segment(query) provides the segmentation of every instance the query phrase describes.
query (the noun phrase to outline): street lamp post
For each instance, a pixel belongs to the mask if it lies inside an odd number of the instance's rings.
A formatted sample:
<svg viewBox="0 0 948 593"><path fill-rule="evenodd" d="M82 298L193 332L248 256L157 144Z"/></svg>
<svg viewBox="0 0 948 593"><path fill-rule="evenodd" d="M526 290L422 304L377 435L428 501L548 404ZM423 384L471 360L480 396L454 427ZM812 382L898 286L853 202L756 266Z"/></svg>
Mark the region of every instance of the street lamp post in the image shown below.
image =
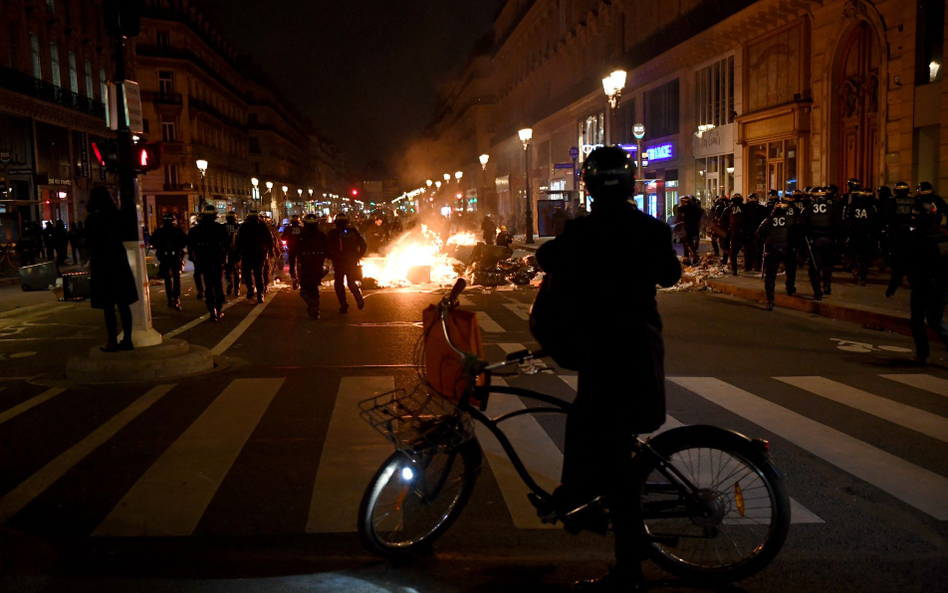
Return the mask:
<svg viewBox="0 0 948 593"><path fill-rule="evenodd" d="M636 190L638 190L638 183L643 182L643 191L641 192L644 197L644 175L641 169L643 160L642 157L642 140L645 134L645 124L637 123L633 125L633 134L636 139ZM643 196L643 210L647 212L647 207Z"/></svg>
<svg viewBox="0 0 948 593"><path fill-rule="evenodd" d="M458 190L459 200L461 203L461 209L462 213L467 211L467 207L466 200L463 195L460 185L460 181L463 176L463 172L458 170L455 174L455 178L457 182L458 186Z"/></svg>
<svg viewBox="0 0 948 593"><path fill-rule="evenodd" d="M266 186L268 190L268 194L270 195L271 205L271 210L273 206L273 194L272 190L273 186L274 185L272 181L266 181Z"/></svg>
<svg viewBox="0 0 948 593"><path fill-rule="evenodd" d="M479 156L479 161L481 165L482 171L483 191L483 196L478 195L478 205L476 210L480 210L480 204L485 203L487 195L487 186L486 169L489 159L489 154L484 153Z"/></svg>
<svg viewBox="0 0 948 593"><path fill-rule="evenodd" d="M611 109L610 114L609 136L608 143L614 144L618 143L615 138L615 122L621 94L626 82L627 74L624 70L615 70L602 80L603 89Z"/></svg>
<svg viewBox="0 0 948 593"><path fill-rule="evenodd" d="M203 211L207 204L206 195L206 173L208 166L208 161L203 159L197 159L196 165L200 172L202 183L202 196L199 212L203 212Z"/></svg>
<svg viewBox="0 0 948 593"><path fill-rule="evenodd" d="M287 192L288 190L288 186L284 185L282 187L283 197L281 207L278 211L278 213L283 213L280 217L281 224L283 218L287 218L286 199Z"/></svg>
<svg viewBox="0 0 948 593"><path fill-rule="evenodd" d="M529 147L533 134L532 127L519 130L518 134L524 148L525 176L525 186L526 208L525 214L526 220L526 228L525 232L526 236L525 242L528 244L534 244L533 223L533 211L532 198L530 192L530 184L529 175L530 171L529 158Z"/></svg>

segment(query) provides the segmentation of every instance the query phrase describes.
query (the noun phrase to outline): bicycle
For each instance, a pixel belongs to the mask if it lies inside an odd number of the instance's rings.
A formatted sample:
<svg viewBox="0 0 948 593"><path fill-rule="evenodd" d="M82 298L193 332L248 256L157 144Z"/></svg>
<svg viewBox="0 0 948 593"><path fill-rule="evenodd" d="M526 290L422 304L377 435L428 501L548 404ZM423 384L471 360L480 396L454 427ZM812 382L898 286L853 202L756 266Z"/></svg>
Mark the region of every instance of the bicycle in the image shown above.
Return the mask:
<svg viewBox="0 0 948 593"><path fill-rule="evenodd" d="M460 356L466 381L463 394L455 404L422 384L412 390L400 389L360 402L361 416L393 443L397 451L384 462L366 489L359 510L359 533L366 547L387 559L406 556L428 549L452 524L469 500L482 464L482 452L473 431L473 422L480 422L497 438L515 469L530 490L529 498L543 521L603 533L609 519L608 501L601 496L567 513L553 512L552 495L536 484L498 424L524 414L567 413L572 405L549 395L522 388L490 385L492 373L512 365L533 364L544 352L512 352L505 361L491 364L452 345L446 321L466 283L461 279L438 306L441 329L448 344ZM790 526L790 505L783 478L770 453L769 442L712 426L693 425L675 428L644 439L636 438L632 468L649 554L660 567L681 578L720 582L741 580L765 568L781 550ZM541 402L542 406L522 409L491 419L484 414L491 394L522 396ZM475 378L485 377L479 386Z"/></svg>

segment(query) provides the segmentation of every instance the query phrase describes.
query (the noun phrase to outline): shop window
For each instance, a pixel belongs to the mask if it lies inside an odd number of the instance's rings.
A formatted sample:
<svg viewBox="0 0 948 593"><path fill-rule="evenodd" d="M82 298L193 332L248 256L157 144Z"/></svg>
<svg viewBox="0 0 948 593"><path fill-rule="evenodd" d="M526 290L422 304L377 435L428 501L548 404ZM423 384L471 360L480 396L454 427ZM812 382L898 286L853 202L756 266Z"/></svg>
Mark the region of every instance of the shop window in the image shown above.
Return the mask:
<svg viewBox="0 0 948 593"><path fill-rule="evenodd" d="M78 93L78 77L76 57L74 51L68 51L68 58L69 76L70 84L70 90L74 93Z"/></svg>
<svg viewBox="0 0 948 593"><path fill-rule="evenodd" d="M798 161L798 140L794 139L774 141L750 146L748 151L749 191L758 193L763 197L771 190L776 190L780 196L799 188L798 174L799 170Z"/></svg>
<svg viewBox="0 0 948 593"><path fill-rule="evenodd" d="M53 85L58 87L61 86L61 75L58 45L56 42L50 42L49 46L52 78L51 79Z"/></svg>
<svg viewBox="0 0 948 593"><path fill-rule="evenodd" d="M915 84L920 85L941 80L943 68L945 8L945 0L921 0L918 2L916 36L916 67Z"/></svg>
<svg viewBox="0 0 948 593"><path fill-rule="evenodd" d="M659 138L679 133L679 79L672 81L645 93L645 111L646 139Z"/></svg>

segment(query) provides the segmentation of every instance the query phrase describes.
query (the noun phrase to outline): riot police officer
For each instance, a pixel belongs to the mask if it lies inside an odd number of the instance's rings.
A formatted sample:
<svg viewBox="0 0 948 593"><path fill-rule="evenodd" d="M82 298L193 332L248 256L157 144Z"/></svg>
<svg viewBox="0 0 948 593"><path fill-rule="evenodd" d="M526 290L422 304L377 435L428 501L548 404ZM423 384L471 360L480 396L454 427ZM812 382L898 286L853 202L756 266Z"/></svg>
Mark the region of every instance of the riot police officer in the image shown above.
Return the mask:
<svg viewBox="0 0 948 593"><path fill-rule="evenodd" d="M367 250L366 242L360 233L354 228L348 227L348 219L341 215L335 218L335 228L331 230L328 235L329 251L332 261L334 273L335 289L340 305L340 313L348 313L346 290L346 285L354 296L358 309L364 309L364 300L358 283L361 279L361 269L359 261Z"/></svg>
<svg viewBox="0 0 948 593"><path fill-rule="evenodd" d="M884 214L884 222L888 237L888 241L891 251L891 270L890 279L886 295L890 297L901 284L908 268L911 245L911 233L913 222L913 213L916 201L910 194L910 186L902 180L895 184L894 195L889 201L889 207Z"/></svg>
<svg viewBox="0 0 948 593"><path fill-rule="evenodd" d="M298 215L294 214L291 218L290 223L284 229L281 235L281 239L286 250L289 263L289 269L292 282L292 289L295 290L299 287L299 282L297 274L297 261L299 254L300 244L300 237L303 230Z"/></svg>
<svg viewBox="0 0 948 593"><path fill-rule="evenodd" d="M198 300L205 300L205 290L202 276L195 269L193 277L195 282L196 296ZM189 222L189 231L197 225L200 219L200 217L196 215L191 215Z"/></svg>
<svg viewBox="0 0 948 593"><path fill-rule="evenodd" d="M920 202L934 205L940 214L940 218L939 225L943 227L948 225L948 204L939 195L934 193L932 183L925 181L918 183L916 191L916 200Z"/></svg>
<svg viewBox="0 0 948 593"><path fill-rule="evenodd" d="M298 239L298 267L300 291L300 295L307 304L307 312L311 318L318 319L320 315L319 309L320 301L319 287L325 274L324 264L328 253L328 238L319 228L319 220L315 214L309 213L304 216L302 229Z"/></svg>
<svg viewBox="0 0 948 593"><path fill-rule="evenodd" d="M854 187L849 194L844 218L846 222L848 235L847 240L849 261L848 265L852 272L853 280L861 286L865 285L869 267L872 260L874 248L876 243L878 216L872 191Z"/></svg>
<svg viewBox="0 0 948 593"><path fill-rule="evenodd" d="M745 211L747 219L747 240L748 246L752 248L751 265L749 269L757 272L761 272L763 246L759 239L756 235L756 231L768 214L766 208L760 204L758 194L752 193L746 198L745 207ZM751 248L746 251L750 252Z"/></svg>
<svg viewBox="0 0 948 593"><path fill-rule="evenodd" d="M736 192L730 200L730 204L725 212L725 218L730 240L729 248L730 270L733 275L738 275L738 255L743 248L745 259L745 272L753 269L753 255L750 248L753 243L750 239L752 231L749 227L743 196Z"/></svg>
<svg viewBox="0 0 948 593"><path fill-rule="evenodd" d="M267 261L267 257L273 247L271 233L265 222L260 219L259 214L256 210L251 210L246 219L239 227L236 237L236 250L242 265L242 275L247 288L247 300L253 300L255 292L258 303L264 303L265 286L263 276L263 271Z"/></svg>
<svg viewBox="0 0 948 593"><path fill-rule="evenodd" d="M785 265L786 281L786 290L789 297L796 293L795 282L797 263L796 247L798 239L800 216L798 212L792 205L792 199L785 195L785 199L775 204L772 212L761 224L758 230L758 235L763 239L765 252L763 261L765 280L765 287L767 302L767 310L773 310L775 297L775 281L781 263Z"/></svg>
<svg viewBox="0 0 948 593"><path fill-rule="evenodd" d="M188 249L189 257L195 265L195 273L200 274L204 284L205 294L205 301L212 320L216 322L223 317L222 308L225 300L222 277L223 270L226 260L227 235L224 226L216 223L217 211L213 206L207 206L198 224L191 229L188 234Z"/></svg>
<svg viewBox="0 0 948 593"><path fill-rule="evenodd" d="M711 220L709 225L711 238L711 245L715 256L719 256L723 250L723 262L726 266L727 260L728 248L725 236L720 235L723 230L722 222L723 215L729 204L728 198L721 194L713 202L710 209L710 216Z"/></svg>
<svg viewBox="0 0 948 593"><path fill-rule="evenodd" d="M181 311L180 296L180 282L181 272L184 266L184 256L188 243L187 235L175 223L174 213L166 212L163 216L163 225L157 229L151 236L151 244L155 250L159 265L159 276L165 280L165 285L168 307Z"/></svg>
<svg viewBox="0 0 948 593"><path fill-rule="evenodd" d="M225 271L227 295L239 296L240 292L240 274L239 259L236 248L236 236L239 226L237 221L236 212L232 210L227 213L224 227L228 238Z"/></svg>
<svg viewBox="0 0 948 593"><path fill-rule="evenodd" d="M811 256L809 270L809 276L816 300L821 300L822 296L831 294L832 286L832 276L835 260L836 226L838 218L836 202L828 193L826 188L817 187L812 191L813 199L809 207L809 215L808 226L809 234L806 238Z"/></svg>
<svg viewBox="0 0 948 593"><path fill-rule="evenodd" d="M780 200L779 194L776 190L772 189L768 191L768 198L765 206L766 208L767 216L771 215L775 206Z"/></svg>

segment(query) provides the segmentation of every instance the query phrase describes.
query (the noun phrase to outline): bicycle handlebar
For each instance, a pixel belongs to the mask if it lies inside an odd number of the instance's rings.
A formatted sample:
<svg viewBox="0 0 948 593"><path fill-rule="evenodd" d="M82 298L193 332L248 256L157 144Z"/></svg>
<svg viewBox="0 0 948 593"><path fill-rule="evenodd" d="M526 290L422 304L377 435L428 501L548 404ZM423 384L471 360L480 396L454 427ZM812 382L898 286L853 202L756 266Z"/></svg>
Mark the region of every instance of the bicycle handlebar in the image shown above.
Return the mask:
<svg viewBox="0 0 948 593"><path fill-rule="evenodd" d="M465 288L467 284L466 280L463 278L458 278L450 293L448 297L448 301L452 303L456 301L461 293Z"/></svg>

